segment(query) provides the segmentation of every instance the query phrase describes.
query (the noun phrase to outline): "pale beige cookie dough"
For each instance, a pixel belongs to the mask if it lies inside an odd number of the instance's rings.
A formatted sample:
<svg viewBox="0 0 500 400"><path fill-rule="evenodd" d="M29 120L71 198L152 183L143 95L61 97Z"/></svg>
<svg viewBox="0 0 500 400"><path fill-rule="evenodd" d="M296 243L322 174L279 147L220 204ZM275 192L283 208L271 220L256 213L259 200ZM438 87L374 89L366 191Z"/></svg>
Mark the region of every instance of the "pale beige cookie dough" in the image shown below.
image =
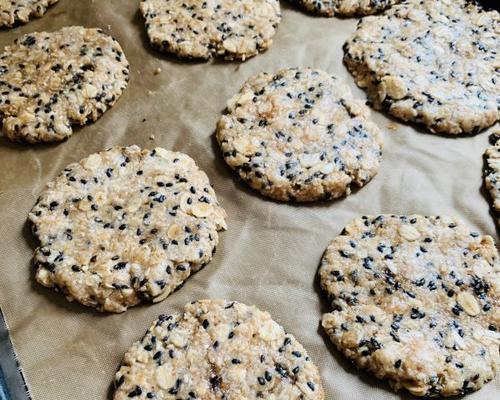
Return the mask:
<svg viewBox="0 0 500 400"><path fill-rule="evenodd" d="M241 303L222 300L199 300L186 305L183 312L170 315L162 315L148 330L142 340L135 343L125 355L120 368L116 374L114 400L137 399L162 399L166 400L189 399L220 400L224 399L313 400L323 400L325 396L318 370L301 344L270 317L268 313Z"/></svg>
<svg viewBox="0 0 500 400"><path fill-rule="evenodd" d="M333 311L323 315L322 324L334 345L360 368L368 370L379 378L388 379L394 390L405 389L418 396L448 396L465 394L477 390L494 377L500 367L500 267L499 256L492 238L472 231L463 224L444 217L380 215L363 217L353 220L329 245L323 257L319 273L321 286L328 295Z"/></svg>
<svg viewBox="0 0 500 400"><path fill-rule="evenodd" d="M359 86L366 89L375 107L384 109L399 119L424 125L430 132L454 135L475 133L492 125L500 119L500 72L499 66L500 42L500 14L496 11L485 11L473 2L465 0L406 0L399 4L395 5L381 15L365 17L359 23L356 30L344 45L344 61Z"/></svg>
<svg viewBox="0 0 500 400"><path fill-rule="evenodd" d="M331 17L335 15L348 16L360 16L373 14L384 10L395 4L400 2L400 0L291 0L292 3L295 3L311 13Z"/></svg>
<svg viewBox="0 0 500 400"><path fill-rule="evenodd" d="M50 6L58 2L60 0L0 0L0 27L12 27L18 23L26 23L35 17L42 17Z"/></svg>
<svg viewBox="0 0 500 400"><path fill-rule="evenodd" d="M193 160L185 154L168 151L162 148L143 150L136 146L112 148L104 152L93 154L78 163L68 165L56 179L48 184L29 215L33 232L41 243L35 252L36 280L43 285L61 292L68 298L102 311L121 312L143 301L162 301L191 275L210 262L218 242L218 231L225 228L225 212L218 203L214 192L205 173L198 168Z"/></svg>
<svg viewBox="0 0 500 400"><path fill-rule="evenodd" d="M182 58L208 59L215 55L230 59L237 59L244 60L265 50L270 46L277 27L281 19L279 0L144 0L139 5L146 22L147 32L153 47L161 51L174 54Z"/></svg>
<svg viewBox="0 0 500 400"><path fill-rule="evenodd" d="M229 166L237 172L244 181L264 195L280 201L295 201L302 202L336 198L350 193L352 186L362 187L377 173L381 157L382 135L378 127L369 120L369 110L362 101L354 98L348 86L336 77L322 71L305 68L286 68L273 74L261 73L249 79L237 95L229 101L226 114L219 120L216 134L225 160Z"/></svg>
<svg viewBox="0 0 500 400"><path fill-rule="evenodd" d="M74 26L51 32L35 32L20 37L11 45L6 47L0 58L0 118L2 122L2 131L10 140L31 143L60 141L72 135L73 131L72 125L85 125L96 120L118 100L127 85L129 74L129 64L118 42L101 30Z"/></svg>
<svg viewBox="0 0 500 400"><path fill-rule="evenodd" d="M484 180L485 181L485 185L490 194L492 200L493 208L496 214L497 223L500 225L500 218L499 220L500 212L500 131L489 136L492 144L487 150L485 154L486 162L486 168Z"/></svg>

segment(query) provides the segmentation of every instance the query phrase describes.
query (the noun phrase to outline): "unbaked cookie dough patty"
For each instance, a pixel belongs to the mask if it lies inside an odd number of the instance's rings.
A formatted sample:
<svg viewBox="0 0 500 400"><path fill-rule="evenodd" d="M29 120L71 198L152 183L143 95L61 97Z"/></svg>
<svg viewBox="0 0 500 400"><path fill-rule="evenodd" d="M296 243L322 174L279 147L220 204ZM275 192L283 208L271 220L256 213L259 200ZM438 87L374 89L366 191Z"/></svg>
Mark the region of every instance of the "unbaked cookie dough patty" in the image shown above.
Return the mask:
<svg viewBox="0 0 500 400"><path fill-rule="evenodd" d="M252 187L264 195L277 200L301 202L335 198L350 193L352 185L363 186L377 173L381 157L382 135L378 127L368 119L369 110L362 102L353 97L348 86L334 76L318 70L289 68L280 70L274 74L261 73L249 79L237 95L228 102L227 113L219 121L216 135L226 162Z"/></svg>
<svg viewBox="0 0 500 400"><path fill-rule="evenodd" d="M125 355L121 367L116 375L114 400L133 398L142 399L202 399L206 400L225 399L323 400L324 394L318 369L311 361L306 351L291 334L287 334L279 324L272 320L268 313L260 311L256 307L223 300L201 300L186 305L183 314L161 315L146 333L142 340L134 344Z"/></svg>
<svg viewBox="0 0 500 400"><path fill-rule="evenodd" d="M500 14L496 11L483 11L478 5L466 0L406 0L378 16L362 18L355 32L344 45L344 61L360 87L366 88L370 98L376 107L385 109L394 116L405 121L411 121L425 125L431 132L449 134L474 133L493 125L500 117L500 71L498 67L498 55L500 51Z"/></svg>
<svg viewBox="0 0 500 400"><path fill-rule="evenodd" d="M471 231L465 226L450 219L442 217L379 215L355 219L331 243L324 254L319 272L321 285L329 297L334 311L323 315L322 325L336 347L363 369L367 369L379 378L387 378L395 390L403 388L418 396L446 396L464 394L478 389L494 377L500 365L499 345L500 341L500 265L493 239Z"/></svg>
<svg viewBox="0 0 500 400"><path fill-rule="evenodd" d="M117 101L127 85L129 72L128 62L118 42L100 29L90 29L74 26L51 32L35 32L20 37L11 45L6 47L0 58L0 118L2 122L2 131L10 140L30 143L60 141L72 135L72 125L83 125L94 121Z"/></svg>
<svg viewBox="0 0 500 400"><path fill-rule="evenodd" d="M185 154L168 151L162 148L143 150L136 146L115 147L103 152L91 155L78 163L68 165L56 179L48 184L29 215L33 231L41 243L35 252L36 280L43 285L60 291L68 298L103 311L120 312L142 301L158 302L164 299L192 274L210 262L218 241L218 231L225 228L225 212L219 205L205 173L198 169L194 161Z"/></svg>
<svg viewBox="0 0 500 400"><path fill-rule="evenodd" d="M490 140L492 144L487 150L485 154L486 162L486 168L484 180L485 181L485 185L490 194L493 204L493 208L496 214L497 221L500 225L500 149L500 130L499 132L491 135Z"/></svg>
<svg viewBox="0 0 500 400"><path fill-rule="evenodd" d="M257 54L270 46L281 18L279 0L273 0L145 0L140 3L140 8L145 19L147 31L152 45L159 50L177 55L182 58L208 59L214 55L222 56L228 59L239 59L244 60Z"/></svg>
<svg viewBox="0 0 500 400"><path fill-rule="evenodd" d="M0 0L0 27L11 27L18 23L26 23L34 17L40 17L44 15L48 7L58 2L60 0Z"/></svg>
<svg viewBox="0 0 500 400"><path fill-rule="evenodd" d="M292 3L296 3L311 13L331 17L337 14L343 16L355 16L368 15L383 11L401 0L291 0Z"/></svg>

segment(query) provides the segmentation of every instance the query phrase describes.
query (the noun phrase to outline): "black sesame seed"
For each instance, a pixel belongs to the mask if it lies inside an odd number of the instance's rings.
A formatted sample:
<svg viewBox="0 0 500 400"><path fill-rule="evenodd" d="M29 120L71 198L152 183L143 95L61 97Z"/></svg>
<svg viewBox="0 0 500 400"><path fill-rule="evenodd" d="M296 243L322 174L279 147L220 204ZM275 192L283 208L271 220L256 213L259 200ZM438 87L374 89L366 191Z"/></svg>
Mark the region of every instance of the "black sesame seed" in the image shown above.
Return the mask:
<svg viewBox="0 0 500 400"><path fill-rule="evenodd" d="M129 391L128 397L131 398L139 396L142 394L142 389L138 386L136 386L134 390L130 392Z"/></svg>

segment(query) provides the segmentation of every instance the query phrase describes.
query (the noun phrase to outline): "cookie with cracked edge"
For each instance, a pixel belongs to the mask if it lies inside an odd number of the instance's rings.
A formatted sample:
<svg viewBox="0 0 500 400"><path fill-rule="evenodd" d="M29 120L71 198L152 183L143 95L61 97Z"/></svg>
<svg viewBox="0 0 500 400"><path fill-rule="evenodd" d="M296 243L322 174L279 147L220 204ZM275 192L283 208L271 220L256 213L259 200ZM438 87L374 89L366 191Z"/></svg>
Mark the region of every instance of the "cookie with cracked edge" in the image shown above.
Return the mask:
<svg viewBox="0 0 500 400"><path fill-rule="evenodd" d="M495 212L497 224L500 224L499 215L500 217L500 131L490 135L490 141L492 145L485 151L486 167L484 177L485 186L490 194L493 208Z"/></svg>
<svg viewBox="0 0 500 400"><path fill-rule="evenodd" d="M182 313L163 315L150 327L143 338L132 346L125 355L120 368L116 374L114 400L159 398L164 399L230 399L323 400L325 396L318 369L312 362L303 346L272 319L269 313L261 311L254 306L223 300L199 300L186 305Z"/></svg>
<svg viewBox="0 0 500 400"><path fill-rule="evenodd" d="M339 15L348 17L369 15L383 11L400 1L401 0L289 0L298 5L307 11L313 14L330 17L335 15Z"/></svg>
<svg viewBox="0 0 500 400"><path fill-rule="evenodd" d="M369 118L370 111L361 101L353 97L348 86L336 77L323 71L306 68L285 68L273 74L263 72L249 79L237 95L228 102L227 113L218 122L216 135L226 163L239 174L242 179L262 194L276 200L302 202L336 198L350 193L352 185L362 187L378 172L383 141L381 131Z"/></svg>
<svg viewBox="0 0 500 400"><path fill-rule="evenodd" d="M498 253L492 238L470 230L467 226L445 217L380 215L357 218L344 228L343 232L332 241L324 254L319 271L321 287L328 294L333 311L323 315L322 326L335 346L360 368L368 370L378 378L387 379L395 390L405 389L417 396L448 396L464 394L477 390L494 377L500 366L499 344L500 340L500 265Z"/></svg>
<svg viewBox="0 0 500 400"><path fill-rule="evenodd" d="M0 2L0 27L5 27L10 28L18 24L24 24L33 18L42 17L50 6L58 2L60 0L4 0Z"/></svg>
<svg viewBox="0 0 500 400"><path fill-rule="evenodd" d="M498 67L498 54L500 50L500 14L496 11L485 11L479 6L467 0L406 0L391 8L381 15L363 18L344 46L344 62L360 87L365 88L375 107L383 109L399 119L424 125L431 132L451 135L476 133L494 124L500 118L500 71Z"/></svg>
<svg viewBox="0 0 500 400"><path fill-rule="evenodd" d="M62 141L73 134L73 125L84 125L97 120L104 112L114 105L127 85L129 74L129 64L118 42L101 30L74 26L51 32L38 32L26 34L15 40L13 44L6 47L0 58L0 118L2 122L2 131L10 140L30 143Z"/></svg>
<svg viewBox="0 0 500 400"><path fill-rule="evenodd" d="M225 212L219 204L206 174L200 170L189 156L161 148L142 150L136 146L112 148L89 156L77 163L69 164L58 177L47 185L29 215L34 235L39 239L40 245L35 251L36 280L43 285L63 293L67 298L102 311L121 312L141 302L158 302L164 299L178 287L192 274L210 262L218 242L218 231L226 227Z"/></svg>
<svg viewBox="0 0 500 400"><path fill-rule="evenodd" d="M145 20L147 32L153 47L160 51L174 54L181 58L202 59L208 59L215 55L223 57L230 60L235 59L244 60L265 50L272 44L272 39L281 20L279 0L209 0L205 1L191 0L142 0L140 8Z"/></svg>

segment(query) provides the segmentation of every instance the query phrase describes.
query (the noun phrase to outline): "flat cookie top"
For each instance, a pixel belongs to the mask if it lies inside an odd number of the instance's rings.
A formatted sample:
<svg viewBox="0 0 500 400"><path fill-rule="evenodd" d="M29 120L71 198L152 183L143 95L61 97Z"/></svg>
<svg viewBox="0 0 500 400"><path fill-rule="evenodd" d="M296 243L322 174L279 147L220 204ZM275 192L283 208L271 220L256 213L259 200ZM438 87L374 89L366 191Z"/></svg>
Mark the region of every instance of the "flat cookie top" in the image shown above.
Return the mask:
<svg viewBox="0 0 500 400"><path fill-rule="evenodd" d="M500 132L490 136L490 141L492 142L492 146L487 149L485 154L487 166L485 176L484 178L486 187L490 194L493 201L493 208L497 214L497 220L500 224L500 220L498 217L500 214Z"/></svg>
<svg viewBox="0 0 500 400"><path fill-rule="evenodd" d="M128 82L128 62L118 42L100 29L89 29L76 27L67 27L55 32L35 32L20 37L11 45L6 47L0 58L0 114L3 124L2 131L10 140L30 143L60 141L72 135L72 125L84 125L95 120L117 101Z"/></svg>
<svg viewBox="0 0 500 400"><path fill-rule="evenodd" d="M255 307L223 300L201 300L185 306L183 314L163 315L153 324L141 341L135 343L125 355L122 365L116 375L114 400L133 398L142 399L193 399L216 400L228 399L321 400L325 398L319 372L300 343L271 318L267 312L262 312Z"/></svg>
<svg viewBox="0 0 500 400"><path fill-rule="evenodd" d="M26 23L34 17L40 17L44 15L48 7L58 2L60 0L0 0L0 27L12 27L17 23Z"/></svg>
<svg viewBox="0 0 500 400"><path fill-rule="evenodd" d="M40 247L35 250L34 263L37 267L36 280L43 285L60 291L68 298L103 311L120 312L142 301L158 302L164 299L191 275L210 261L218 242L217 231L225 228L225 212L219 205L205 173L198 168L193 160L185 154L172 152L159 148L150 151L132 147L115 147L103 152L91 155L78 163L71 164L53 181L49 183L29 215L34 233L40 241Z"/></svg>
<svg viewBox="0 0 500 400"><path fill-rule="evenodd" d="M262 73L249 79L238 94L229 101L227 114L220 119L217 129L217 137L226 161L248 184L266 196L283 201L309 201L334 198L350 193L352 183L362 187L377 173L381 156L382 136L377 126L368 120L369 110L361 100L354 99L348 86L334 76L318 70L293 68L280 70L274 74Z"/></svg>
<svg viewBox="0 0 500 400"><path fill-rule="evenodd" d="M145 19L147 31L151 42L154 47L161 51L172 53L182 58L208 59L214 55L222 56L227 59L239 59L244 60L255 55L269 47L281 18L279 0L274 0L145 0L140 3L140 8Z"/></svg>
<svg viewBox="0 0 500 400"><path fill-rule="evenodd" d="M489 236L482 236L448 218L438 217L380 215L355 219L331 242L323 257L319 273L322 288L327 292L334 311L323 315L322 325L337 348L361 368L369 370L379 378L387 378L395 389L405 388L417 396L447 396L467 393L478 389L486 382L492 379L500 366L499 344L500 340L500 263L493 239Z"/></svg>
<svg viewBox="0 0 500 400"><path fill-rule="evenodd" d="M500 49L500 14L496 11L486 12L472 2L465 0L406 0L394 6L383 14L362 19L353 35L349 38L344 47L344 61L360 86L365 87L375 106L384 108L391 114L405 121L410 121L425 125L431 132L449 134L474 133L493 125L500 117L500 72L498 68Z"/></svg>
<svg viewBox="0 0 500 400"><path fill-rule="evenodd" d="M311 13L330 17L336 14L343 16L357 16L368 15L380 12L399 2L401 0L321 0L291 0L298 4Z"/></svg>

